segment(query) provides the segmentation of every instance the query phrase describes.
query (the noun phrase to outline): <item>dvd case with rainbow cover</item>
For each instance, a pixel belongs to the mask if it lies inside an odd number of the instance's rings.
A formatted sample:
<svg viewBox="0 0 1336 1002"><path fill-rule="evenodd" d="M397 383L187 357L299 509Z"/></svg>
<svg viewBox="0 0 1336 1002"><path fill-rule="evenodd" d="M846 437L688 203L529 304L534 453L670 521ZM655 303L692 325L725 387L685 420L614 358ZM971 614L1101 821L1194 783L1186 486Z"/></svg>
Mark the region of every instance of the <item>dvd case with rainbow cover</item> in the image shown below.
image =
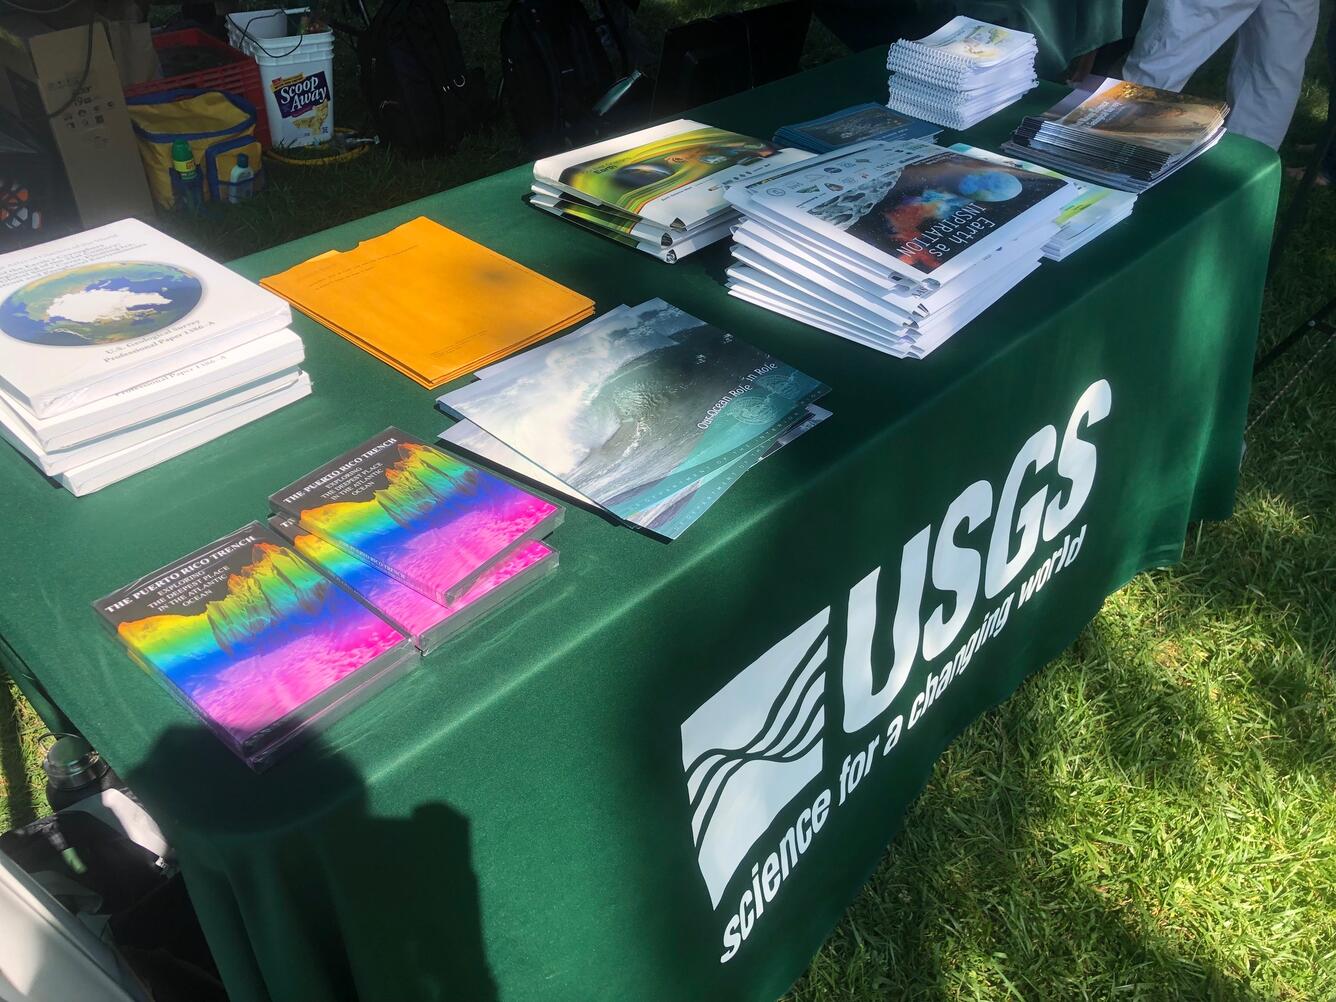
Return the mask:
<svg viewBox="0 0 1336 1002"><path fill-rule="evenodd" d="M302 557L269 528L256 521L92 603L97 612L138 664L190 709L252 769L264 770L300 736L309 736L390 683L417 660L417 651L404 633Z"/></svg>
<svg viewBox="0 0 1336 1002"><path fill-rule="evenodd" d="M290 516L272 516L268 524L309 561L330 576L336 578L409 636L423 654L427 654L465 627L515 597L555 570L559 553L539 540L527 541L487 569L452 607L441 605L304 528Z"/></svg>
<svg viewBox="0 0 1336 1002"><path fill-rule="evenodd" d="M294 518L305 528L444 606L456 604L483 572L526 542L545 537L563 521L564 508L391 427L270 496L271 510Z"/></svg>

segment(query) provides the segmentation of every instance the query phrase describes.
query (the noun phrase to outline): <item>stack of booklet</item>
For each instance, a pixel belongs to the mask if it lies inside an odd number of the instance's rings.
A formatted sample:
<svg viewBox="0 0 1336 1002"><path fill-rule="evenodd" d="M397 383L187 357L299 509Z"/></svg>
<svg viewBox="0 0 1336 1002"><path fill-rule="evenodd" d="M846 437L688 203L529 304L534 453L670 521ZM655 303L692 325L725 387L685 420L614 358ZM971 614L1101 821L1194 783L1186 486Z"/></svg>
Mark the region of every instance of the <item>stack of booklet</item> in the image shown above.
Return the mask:
<svg viewBox="0 0 1336 1002"><path fill-rule="evenodd" d="M1060 229L1043 248L1044 257L1058 262L1097 238L1115 225L1131 215L1137 198L1136 194L1117 190L1088 182L1075 181L1047 168L1022 160L1009 158L961 143L950 146L951 150L994 162L1007 164L1021 169L1070 181L1079 193L1072 201L1063 207L1056 219Z"/></svg>
<svg viewBox="0 0 1336 1002"><path fill-rule="evenodd" d="M528 201L534 207L669 263L727 237L736 216L722 195L724 186L747 178L771 166L790 163L811 155L804 151L779 148L771 143L686 120L679 120L540 160L534 166L534 179Z"/></svg>
<svg viewBox="0 0 1336 1002"><path fill-rule="evenodd" d="M870 142L847 147L729 188L728 197L746 219L736 232L728 284L731 295L897 357L920 358L932 352L1035 269L1059 229L1058 216L1081 193L1070 180L1029 171L991 157L914 142L893 144Z"/></svg>
<svg viewBox="0 0 1336 1002"><path fill-rule="evenodd" d="M593 314L592 300L423 216L346 251L322 254L260 282L323 325L425 387L434 388L521 349Z"/></svg>
<svg viewBox="0 0 1336 1002"><path fill-rule="evenodd" d="M956 130L966 129L1010 104L1037 85L1034 63L1037 48L1035 36L959 15L927 37L917 40L899 40L890 46L886 67L890 71L888 108Z"/></svg>
<svg viewBox="0 0 1336 1002"><path fill-rule="evenodd" d="M40 470L76 495L88 494L205 443L311 393L310 379L301 370L303 343L288 328L291 312L282 300L195 251L136 220L129 219L0 257L0 434Z"/></svg>
<svg viewBox="0 0 1336 1002"><path fill-rule="evenodd" d="M933 142L942 131L939 126L895 113L877 103L865 103L841 110L819 118L780 127L773 139L776 145L795 147L817 153L825 153L839 147L866 140L897 141L919 139Z"/></svg>
<svg viewBox="0 0 1336 1002"><path fill-rule="evenodd" d="M1215 145L1223 135L1229 108L1224 102L1207 100L1110 78L1088 77L1066 98L1041 115L1025 117L1004 150L1062 172L1130 193L1144 191Z"/></svg>
<svg viewBox="0 0 1336 1002"><path fill-rule="evenodd" d="M476 374L478 381L440 397L439 407L460 421L441 435L441 441L492 466L663 539L675 539L750 468L830 415L812 404L829 390L822 382L657 298L634 307L621 306L568 334Z"/></svg>
<svg viewBox="0 0 1336 1002"><path fill-rule="evenodd" d="M560 523L563 509L391 427L273 495L270 524L252 523L95 602L94 608L138 663L255 770L266 768L283 752L384 687L429 650L556 570L558 554L541 539Z"/></svg>

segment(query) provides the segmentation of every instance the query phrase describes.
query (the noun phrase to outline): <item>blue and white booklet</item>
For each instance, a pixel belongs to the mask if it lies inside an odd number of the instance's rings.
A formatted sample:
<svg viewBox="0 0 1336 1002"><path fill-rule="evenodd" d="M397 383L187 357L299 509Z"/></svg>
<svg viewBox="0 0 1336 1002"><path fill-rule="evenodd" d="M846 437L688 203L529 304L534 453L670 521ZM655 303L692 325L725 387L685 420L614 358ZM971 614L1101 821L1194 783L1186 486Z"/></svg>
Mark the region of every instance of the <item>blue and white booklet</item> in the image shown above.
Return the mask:
<svg viewBox="0 0 1336 1002"><path fill-rule="evenodd" d="M840 147L865 140L896 141L920 139L931 142L943 131L940 126L894 112L879 104L869 102L857 105L814 119L781 127L774 135L775 145L792 146L818 153L824 153Z"/></svg>

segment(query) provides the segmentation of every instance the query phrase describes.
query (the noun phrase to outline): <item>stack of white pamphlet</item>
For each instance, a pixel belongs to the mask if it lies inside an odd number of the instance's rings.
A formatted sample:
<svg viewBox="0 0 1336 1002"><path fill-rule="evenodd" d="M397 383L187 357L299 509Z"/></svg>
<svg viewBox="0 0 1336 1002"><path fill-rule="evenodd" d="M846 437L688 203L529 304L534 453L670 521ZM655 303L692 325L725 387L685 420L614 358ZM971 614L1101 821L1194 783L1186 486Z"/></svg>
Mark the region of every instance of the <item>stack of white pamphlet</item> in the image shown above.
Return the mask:
<svg viewBox="0 0 1336 1002"><path fill-rule="evenodd" d="M195 251L136 220L128 219L55 241L0 256L0 435L39 469L78 496L90 493L202 444L310 393L310 380L299 367L304 355L301 340L288 328L291 318L287 303Z"/></svg>
<svg viewBox="0 0 1336 1002"><path fill-rule="evenodd" d="M1097 238L1115 225L1131 215L1137 198L1136 194L1120 191L1093 183L1074 180L1048 168L1022 160L1014 159L964 144L955 144L949 149L979 158L1070 181L1079 193L1073 201L1063 207L1056 220L1061 229L1043 248L1045 259L1060 261Z"/></svg>
<svg viewBox="0 0 1336 1002"><path fill-rule="evenodd" d="M728 270L728 291L736 297L897 357L922 359L1033 271L1060 227L1056 218L1080 192L1071 181L920 142L867 142L849 146L728 188L727 196L746 219L735 231L734 263Z"/></svg>
<svg viewBox="0 0 1336 1002"><path fill-rule="evenodd" d="M890 72L888 109L957 130L967 128L1013 102L1037 85L1034 63L1037 47L1034 35L994 25L959 15L932 34L920 40L899 40L890 46L886 65Z"/></svg>
<svg viewBox="0 0 1336 1002"><path fill-rule="evenodd" d="M736 218L723 196L723 188L774 166L790 163L811 156L804 150L780 148L768 142L685 120L679 120L537 161L529 201L532 206L669 263L727 237Z"/></svg>

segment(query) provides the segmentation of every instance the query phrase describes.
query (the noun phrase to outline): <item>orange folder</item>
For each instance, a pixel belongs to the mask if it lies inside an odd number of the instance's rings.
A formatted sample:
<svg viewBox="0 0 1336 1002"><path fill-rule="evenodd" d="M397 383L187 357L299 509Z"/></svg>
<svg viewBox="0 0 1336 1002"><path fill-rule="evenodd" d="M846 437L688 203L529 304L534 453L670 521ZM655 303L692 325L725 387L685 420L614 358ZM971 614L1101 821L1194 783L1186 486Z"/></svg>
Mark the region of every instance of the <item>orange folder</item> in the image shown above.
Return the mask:
<svg viewBox="0 0 1336 1002"><path fill-rule="evenodd" d="M293 306L426 387L433 388L506 357L592 314L593 301L423 216L349 250L320 255L279 274L262 279L260 284L288 300Z"/></svg>

